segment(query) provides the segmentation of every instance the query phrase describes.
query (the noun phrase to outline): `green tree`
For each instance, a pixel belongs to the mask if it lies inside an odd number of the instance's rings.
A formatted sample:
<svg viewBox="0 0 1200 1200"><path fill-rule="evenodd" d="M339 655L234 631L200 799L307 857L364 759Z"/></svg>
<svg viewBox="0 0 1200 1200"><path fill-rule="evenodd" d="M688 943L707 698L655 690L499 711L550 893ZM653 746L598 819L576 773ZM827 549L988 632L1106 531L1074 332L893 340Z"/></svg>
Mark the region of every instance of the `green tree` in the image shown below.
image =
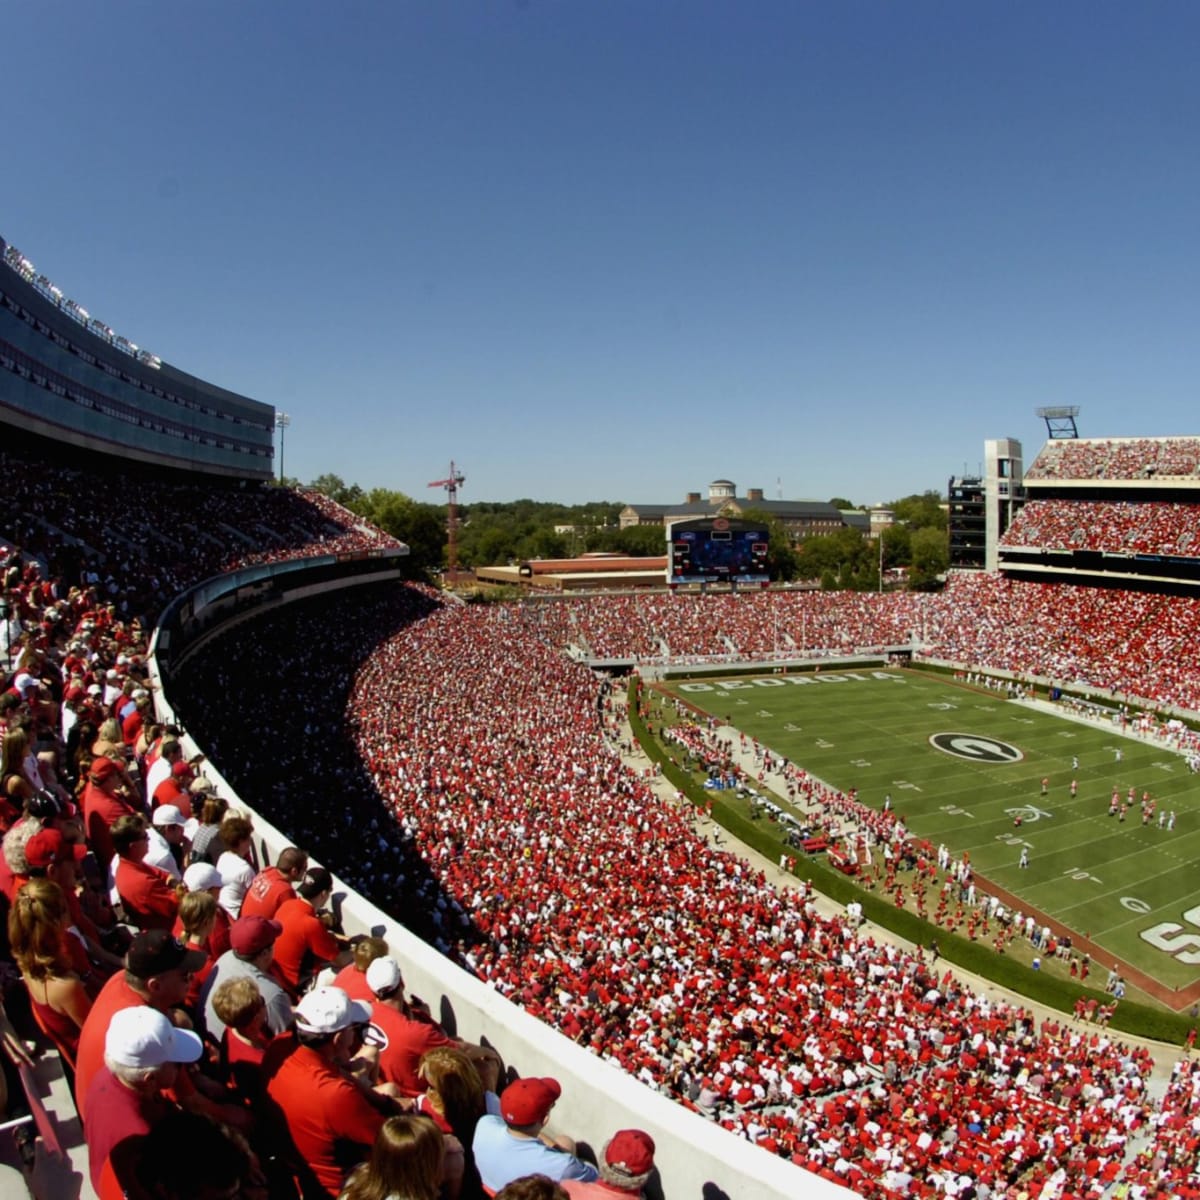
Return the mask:
<svg viewBox="0 0 1200 1200"><path fill-rule="evenodd" d="M522 538L517 547L516 557L523 560L534 559L555 559L567 557L568 548L566 539L546 525L535 529Z"/></svg>
<svg viewBox="0 0 1200 1200"><path fill-rule="evenodd" d="M363 497L364 493L357 484L346 485L344 481L336 474L327 473L320 475L311 482L309 486L328 496L336 502L357 511L354 507Z"/></svg>
<svg viewBox="0 0 1200 1200"><path fill-rule="evenodd" d="M857 507L850 500L840 497L832 497L828 503L839 510L852 510Z"/></svg>
<svg viewBox="0 0 1200 1200"><path fill-rule="evenodd" d="M613 549L632 557L663 556L667 551L665 529L660 525L633 525L618 531L615 536Z"/></svg>
<svg viewBox="0 0 1200 1200"><path fill-rule="evenodd" d="M905 524L914 530L926 528L945 529L947 525L947 516L940 493L934 490L928 490L923 493L910 495L894 501L885 506L892 510L898 523Z"/></svg>
<svg viewBox="0 0 1200 1200"><path fill-rule="evenodd" d="M411 578L425 578L445 564L446 529L444 514L438 507L414 501L404 493L382 488L374 488L359 497L354 504L354 511L409 546L411 552L405 562L405 569Z"/></svg>
<svg viewBox="0 0 1200 1200"><path fill-rule="evenodd" d="M912 534L907 526L896 524L885 528L882 533L883 543L883 557L885 569L909 565L912 560Z"/></svg>
<svg viewBox="0 0 1200 1200"><path fill-rule="evenodd" d="M821 579L828 571L842 587L868 586L865 580L875 578L874 559L877 553L874 547L858 529L846 527L828 535L809 537L801 544L797 556L798 576L803 579Z"/></svg>
<svg viewBox="0 0 1200 1200"><path fill-rule="evenodd" d="M912 535L912 563L909 582L912 589L926 589L936 586L939 576L944 574L948 568L949 562L948 536L946 531L928 527L914 531Z"/></svg>

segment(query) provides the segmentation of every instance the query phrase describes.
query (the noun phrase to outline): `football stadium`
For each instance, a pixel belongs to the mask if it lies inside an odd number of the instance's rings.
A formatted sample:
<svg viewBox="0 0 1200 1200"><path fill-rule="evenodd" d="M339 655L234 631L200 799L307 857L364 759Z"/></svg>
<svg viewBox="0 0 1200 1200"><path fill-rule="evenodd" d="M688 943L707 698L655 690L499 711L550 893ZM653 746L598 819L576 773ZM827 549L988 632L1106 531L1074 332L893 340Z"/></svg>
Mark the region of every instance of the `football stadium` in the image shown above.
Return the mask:
<svg viewBox="0 0 1200 1200"><path fill-rule="evenodd" d="M488 1100L539 1154L541 1125L577 1138L581 1178L606 1141L629 1146L616 1194L682 1198L910 1195L1197 1195L1195 1111L1199 1080L1189 1048L1200 996L1200 739L1192 727L1200 707L1200 438L1051 438L1024 476L1028 498L999 541L997 571L952 571L942 592L658 591L475 605L402 578L407 548L317 492L272 484L274 408L188 374L115 333L0 241L0 415L4 423L4 893L10 914L8 1016L46 1049L14 1074L44 1142L68 1155L86 1194L133 1194L152 1153L131 1164L103 1141L112 1072L190 1062L175 1095L239 1131L274 1196L333 1196L390 1112L426 1110L459 1148L455 1196L500 1191L472 1131ZM319 1129L302 1114L311 1080L338 1092L341 1122ZM377 1053L362 1066L381 1092L354 1083L340 1054L366 1037ZM304 989L326 962L337 965L336 988ZM448 1102L452 1068L472 1102ZM164 1012L198 1033L157 1029Z"/></svg>

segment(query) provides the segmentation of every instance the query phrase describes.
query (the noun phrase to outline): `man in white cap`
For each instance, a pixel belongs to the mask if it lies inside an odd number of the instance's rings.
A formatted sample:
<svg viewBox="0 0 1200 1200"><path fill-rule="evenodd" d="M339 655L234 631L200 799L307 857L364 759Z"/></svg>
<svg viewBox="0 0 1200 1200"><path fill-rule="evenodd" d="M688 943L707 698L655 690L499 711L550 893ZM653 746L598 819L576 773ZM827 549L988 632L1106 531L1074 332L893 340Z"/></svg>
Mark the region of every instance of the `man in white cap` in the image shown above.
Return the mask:
<svg viewBox="0 0 1200 1200"><path fill-rule="evenodd" d="M399 963L389 955L372 960L366 971L366 982L375 999L372 1021L385 1033L388 1042L379 1054L379 1076L383 1081L394 1083L405 1096L417 1096L424 1092L427 1086L418 1073L421 1058L427 1051L444 1046L450 1046L465 1052L477 1068L486 1091L495 1091L499 1075L500 1061L494 1050L453 1039L435 1022L425 1008L410 1004L405 1000L403 979Z"/></svg>
<svg viewBox="0 0 1200 1200"><path fill-rule="evenodd" d="M339 1196L350 1164L365 1158L393 1105L382 1096L374 1097L348 1072L347 1065L362 1045L366 1028L372 1017L372 1005L351 999L341 988L325 987L310 991L295 1008L295 1035L275 1039L264 1057L263 1072L276 1123L286 1127L288 1165L299 1174L304 1197Z"/></svg>
<svg viewBox="0 0 1200 1200"><path fill-rule="evenodd" d="M182 879L182 863L186 849L186 822L180 809L176 805L164 804L156 807L152 814L148 849L143 861L163 871L177 883Z"/></svg>
<svg viewBox="0 0 1200 1200"><path fill-rule="evenodd" d="M150 1006L138 1006L117 1011L112 1017L104 1041L104 1064L89 1084L88 1111L85 1133L92 1186L98 1189L101 1170L110 1154L126 1139L147 1134L154 1124L176 1107L162 1093L174 1085L180 1065L198 1061L204 1048L197 1034L175 1027L165 1014Z"/></svg>

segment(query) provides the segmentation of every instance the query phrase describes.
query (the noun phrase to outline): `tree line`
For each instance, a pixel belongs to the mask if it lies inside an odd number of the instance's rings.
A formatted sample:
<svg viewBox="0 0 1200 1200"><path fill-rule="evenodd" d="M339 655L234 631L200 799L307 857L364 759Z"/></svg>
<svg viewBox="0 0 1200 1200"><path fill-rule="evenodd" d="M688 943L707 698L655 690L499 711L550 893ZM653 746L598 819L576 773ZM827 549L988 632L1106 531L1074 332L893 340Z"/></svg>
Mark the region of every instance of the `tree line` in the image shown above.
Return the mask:
<svg viewBox="0 0 1200 1200"><path fill-rule="evenodd" d="M667 550L662 526L618 527L622 502L597 501L573 505L522 499L513 501L460 503L457 546L459 566L466 569L606 551L637 557L664 555ZM878 543L851 526L793 545L776 516L751 508L744 514L750 519L763 521L770 533L770 568L773 579L819 581L822 588L873 589L879 585L880 552ZM364 490L334 474L322 474L308 484L411 547L407 567L414 578L428 578L446 564L448 505L419 502L401 492L383 488ZM947 518L940 495L935 490L903 497L885 506L895 513L895 524L883 531L882 562L885 580L894 579L897 568L903 568L908 587L931 587L948 566ZM830 503L843 510L855 507L849 501L837 496Z"/></svg>

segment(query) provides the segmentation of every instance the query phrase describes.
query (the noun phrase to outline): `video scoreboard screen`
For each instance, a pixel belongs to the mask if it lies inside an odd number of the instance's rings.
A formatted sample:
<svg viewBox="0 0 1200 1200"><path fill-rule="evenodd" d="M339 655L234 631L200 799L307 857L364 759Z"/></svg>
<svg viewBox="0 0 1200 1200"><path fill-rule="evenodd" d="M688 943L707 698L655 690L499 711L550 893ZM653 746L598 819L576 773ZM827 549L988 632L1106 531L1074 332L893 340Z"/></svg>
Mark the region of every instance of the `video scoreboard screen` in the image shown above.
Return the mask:
<svg viewBox="0 0 1200 1200"><path fill-rule="evenodd" d="M769 546L767 528L751 522L721 517L706 519L675 522L667 531L668 549L667 584L683 584L723 582L740 584L765 585L769 582L767 559Z"/></svg>

